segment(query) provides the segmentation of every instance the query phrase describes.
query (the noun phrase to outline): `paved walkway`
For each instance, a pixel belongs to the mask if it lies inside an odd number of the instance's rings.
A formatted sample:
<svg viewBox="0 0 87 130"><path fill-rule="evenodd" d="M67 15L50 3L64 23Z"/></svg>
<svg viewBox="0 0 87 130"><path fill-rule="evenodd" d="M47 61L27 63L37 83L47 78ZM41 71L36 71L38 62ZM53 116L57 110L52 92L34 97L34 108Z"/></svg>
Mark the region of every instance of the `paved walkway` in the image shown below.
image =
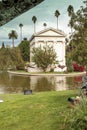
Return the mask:
<svg viewBox="0 0 87 130"><path fill-rule="evenodd" d="M32 76L53 76L51 75L56 76L65 76L69 77L72 76L70 77L75 76L80 76L85 75L86 72L82 72L74 73L60 74L56 73L45 73L47 74L41 73L36 73L22 72L12 71L8 71L8 73L18 75Z"/></svg>

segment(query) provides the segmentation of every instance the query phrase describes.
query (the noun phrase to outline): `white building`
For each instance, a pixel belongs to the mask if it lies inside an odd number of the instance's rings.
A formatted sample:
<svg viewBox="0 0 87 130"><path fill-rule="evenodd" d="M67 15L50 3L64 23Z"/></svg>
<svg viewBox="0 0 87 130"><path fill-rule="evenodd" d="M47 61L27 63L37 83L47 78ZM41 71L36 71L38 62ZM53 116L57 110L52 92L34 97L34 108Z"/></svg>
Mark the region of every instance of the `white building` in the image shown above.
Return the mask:
<svg viewBox="0 0 87 130"><path fill-rule="evenodd" d="M33 35L32 36L30 39L30 62L31 66L32 66L34 67L29 67L28 70L30 72L34 72L41 71L32 61L32 54L33 56L32 52L32 48L35 47L43 46L47 44L49 44L53 46L57 55L57 59L55 60L59 61L59 65L61 66L58 66L58 64L55 66L54 71L59 72L57 71L62 71L66 70L65 53L65 41L66 35L63 31L54 29L55 28L49 28L45 29L37 33L36 33ZM63 67L62 69L60 68Z"/></svg>

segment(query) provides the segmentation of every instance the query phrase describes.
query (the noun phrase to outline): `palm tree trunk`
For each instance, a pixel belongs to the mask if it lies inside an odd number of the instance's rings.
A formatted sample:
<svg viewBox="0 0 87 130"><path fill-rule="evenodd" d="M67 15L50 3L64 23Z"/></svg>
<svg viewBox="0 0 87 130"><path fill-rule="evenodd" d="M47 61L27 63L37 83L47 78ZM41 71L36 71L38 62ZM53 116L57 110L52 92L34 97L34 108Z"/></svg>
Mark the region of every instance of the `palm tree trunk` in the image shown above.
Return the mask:
<svg viewBox="0 0 87 130"><path fill-rule="evenodd" d="M13 49L14 47L14 39L13 37L12 41Z"/></svg>
<svg viewBox="0 0 87 130"><path fill-rule="evenodd" d="M22 43L22 28L20 28L20 40Z"/></svg>
<svg viewBox="0 0 87 130"><path fill-rule="evenodd" d="M58 16L57 18L57 31L58 29Z"/></svg>
<svg viewBox="0 0 87 130"><path fill-rule="evenodd" d="M36 33L36 29L35 24L34 22L34 33Z"/></svg>

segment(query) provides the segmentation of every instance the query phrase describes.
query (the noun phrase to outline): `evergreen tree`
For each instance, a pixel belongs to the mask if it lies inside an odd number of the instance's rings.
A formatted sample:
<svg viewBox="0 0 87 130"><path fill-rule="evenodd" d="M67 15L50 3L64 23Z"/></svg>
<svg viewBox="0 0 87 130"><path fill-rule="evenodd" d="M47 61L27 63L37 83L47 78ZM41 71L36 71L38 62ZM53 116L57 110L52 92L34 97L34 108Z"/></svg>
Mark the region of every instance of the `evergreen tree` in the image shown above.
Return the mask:
<svg viewBox="0 0 87 130"><path fill-rule="evenodd" d="M30 53L29 40L28 42L26 38L24 38L24 40L17 46L20 48L22 59L25 61L29 61L30 59Z"/></svg>

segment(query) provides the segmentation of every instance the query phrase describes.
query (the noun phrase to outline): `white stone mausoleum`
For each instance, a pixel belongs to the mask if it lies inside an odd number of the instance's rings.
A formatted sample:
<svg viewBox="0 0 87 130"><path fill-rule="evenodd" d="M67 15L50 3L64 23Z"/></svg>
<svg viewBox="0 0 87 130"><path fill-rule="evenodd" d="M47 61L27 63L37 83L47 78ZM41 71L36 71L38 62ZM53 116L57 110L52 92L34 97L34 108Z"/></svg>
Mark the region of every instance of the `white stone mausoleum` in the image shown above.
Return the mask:
<svg viewBox="0 0 87 130"><path fill-rule="evenodd" d="M32 36L30 39L30 63L31 67L28 68L28 71L31 72L36 72L43 71L39 69L35 64L35 63L32 62L32 54L33 56L32 52L32 48L34 47L45 46L47 44L53 46L57 55L57 59L56 59L59 63L60 64L56 64L54 70L56 72L65 71L66 69L66 63L65 54L66 56L65 51L65 41L66 35L63 31L52 28L47 28L43 30L37 33L36 33L33 35ZM62 70L61 68L62 66Z"/></svg>

